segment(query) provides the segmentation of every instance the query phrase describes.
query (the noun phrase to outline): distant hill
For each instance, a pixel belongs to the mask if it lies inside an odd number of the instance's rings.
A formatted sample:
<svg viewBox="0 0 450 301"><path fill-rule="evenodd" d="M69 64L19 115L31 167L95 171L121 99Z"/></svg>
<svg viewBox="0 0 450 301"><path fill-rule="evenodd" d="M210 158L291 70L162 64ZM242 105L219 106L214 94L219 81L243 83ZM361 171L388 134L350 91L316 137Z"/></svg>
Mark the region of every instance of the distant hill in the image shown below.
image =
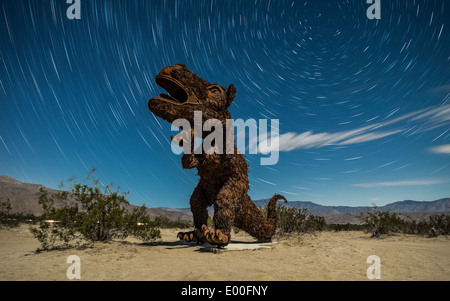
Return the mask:
<svg viewBox="0 0 450 301"><path fill-rule="evenodd" d="M306 208L311 214L325 217L325 221L330 224L344 224L348 223L352 224L356 224L360 223L358 216L360 213L373 210L373 206L359 206L355 207L349 206L326 206L317 204L310 202L293 201L288 203L288 205L297 208ZM433 201L414 201L410 200L400 201L377 207L381 210L400 213L404 217L409 219L418 220L432 215L444 213L446 214L450 214L450 198L445 198ZM263 200L255 201L258 206L262 206L268 202L268 198Z"/></svg>
<svg viewBox="0 0 450 301"><path fill-rule="evenodd" d="M43 213L43 209L39 204L36 195L40 187L44 187L50 194L58 193L58 190L50 189L38 184L23 183L7 176L0 176L0 203L8 200L11 204L12 213L30 213L38 216ZM166 216L172 220L192 220L192 214L186 214L184 210L165 208L147 208L147 213L153 218L162 215ZM129 209L135 208L137 206L129 205ZM56 207L59 204L55 204Z"/></svg>
<svg viewBox="0 0 450 301"><path fill-rule="evenodd" d="M0 203L9 199L12 207L12 212L31 213L37 215L44 213L36 198L36 194L42 185L36 184L23 183L7 176L0 176ZM362 206L355 207L349 206L328 206L317 204L312 202L292 201L287 205L297 208L306 208L312 215L324 216L328 223L358 223L358 214L367 210L372 210L372 207ZM404 213L414 219L425 217L437 213L450 212L450 198L444 198L434 201L416 201L408 200L395 202L379 207L380 210L393 212ZM152 217L163 215L167 216L170 220L192 220L192 214L189 208L169 208L161 207L159 208L148 208L147 212ZM269 201L267 199L254 201L257 206L262 206ZM51 193L55 193L59 191L43 187ZM208 210L210 214L213 214L213 210L210 206ZM137 207L130 204L130 208Z"/></svg>
<svg viewBox="0 0 450 301"><path fill-rule="evenodd" d="M380 209L384 210L388 210L394 212L406 213L421 212L446 212L450 211L450 198L444 198L435 201L429 202L423 202L408 200L396 202L380 207Z"/></svg>
<svg viewBox="0 0 450 301"><path fill-rule="evenodd" d="M12 213L29 213L39 215L43 213L43 211L36 198L36 194L42 185L25 183L20 182L10 177L6 176L0 176L0 202L3 202L9 199L12 209ZM50 189L46 189L51 193L55 193L58 191Z"/></svg>
<svg viewBox="0 0 450 301"><path fill-rule="evenodd" d="M410 213L427 212L431 213L442 212L450 212L450 198L445 198L434 201L414 201L408 200L391 203L383 206L379 206L378 208L383 211L388 211L402 213ZM310 202L293 201L288 203L288 205L297 208L306 208L311 214L316 215L323 216L340 214L357 213L365 212L365 211L374 209L372 207L364 206L353 207L351 206L326 206L317 204ZM264 204L269 200L263 199L265 200L254 201L259 207Z"/></svg>

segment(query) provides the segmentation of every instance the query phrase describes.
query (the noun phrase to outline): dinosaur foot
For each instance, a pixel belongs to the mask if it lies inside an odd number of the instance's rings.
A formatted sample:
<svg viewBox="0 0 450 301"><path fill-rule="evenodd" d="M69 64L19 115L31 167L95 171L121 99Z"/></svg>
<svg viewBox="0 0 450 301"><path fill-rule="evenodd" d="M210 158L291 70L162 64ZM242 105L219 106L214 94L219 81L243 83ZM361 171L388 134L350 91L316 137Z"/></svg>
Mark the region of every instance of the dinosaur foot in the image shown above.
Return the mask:
<svg viewBox="0 0 450 301"><path fill-rule="evenodd" d="M196 228L192 231L188 232L180 232L177 234L177 238L178 238L181 240L188 242L196 242L201 243L205 242L203 232Z"/></svg>
<svg viewBox="0 0 450 301"><path fill-rule="evenodd" d="M189 242L193 242L202 243L207 242L213 245L217 245L219 249L229 244L230 236L225 234L220 230L209 229L206 225L203 225L201 229L196 228L192 231L188 232L179 232L176 237L184 241Z"/></svg>
<svg viewBox="0 0 450 301"><path fill-rule="evenodd" d="M225 234L221 231L217 229L216 230L210 229L208 229L206 225L202 225L202 233L205 240L209 243L218 246L218 248L222 248L227 245L228 245L230 238L230 236Z"/></svg>

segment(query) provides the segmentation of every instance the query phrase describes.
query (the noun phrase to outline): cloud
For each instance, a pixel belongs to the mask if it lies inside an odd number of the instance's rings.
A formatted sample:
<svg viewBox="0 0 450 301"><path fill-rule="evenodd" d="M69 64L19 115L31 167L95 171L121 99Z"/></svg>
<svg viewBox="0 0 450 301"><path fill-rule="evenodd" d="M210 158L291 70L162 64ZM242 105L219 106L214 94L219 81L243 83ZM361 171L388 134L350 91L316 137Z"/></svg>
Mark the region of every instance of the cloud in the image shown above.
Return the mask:
<svg viewBox="0 0 450 301"><path fill-rule="evenodd" d="M450 84L444 84L446 85L442 85L428 90L428 92L437 93L435 92L440 93L448 93L450 90Z"/></svg>
<svg viewBox="0 0 450 301"><path fill-rule="evenodd" d="M450 144L445 144L447 145L442 145L429 148L428 150L433 153L438 154L450 154Z"/></svg>
<svg viewBox="0 0 450 301"><path fill-rule="evenodd" d="M353 144L366 142L383 138L403 131L401 130L394 130L392 131L382 132L370 133L358 136L341 142L339 145L348 145Z"/></svg>
<svg viewBox="0 0 450 301"><path fill-rule="evenodd" d="M299 134L294 132L290 132L260 140L258 145L260 153L267 153L274 150L278 144L279 151L289 151L301 149L307 149L320 148L335 145L349 145L362 143L380 139L404 132L411 131L408 135L424 132L450 124L450 104L423 109L394 118L390 118L389 114L384 121L350 130L331 133L326 132L322 133L315 133L312 131L307 131ZM397 128L385 129L389 126L393 126L397 126Z"/></svg>
<svg viewBox="0 0 450 301"><path fill-rule="evenodd" d="M381 182L364 183L356 184L352 184L352 186L367 188L380 187L406 186L415 186L434 185L438 184L447 183L449 182L449 180L435 179L419 179L415 180L405 180L401 181Z"/></svg>

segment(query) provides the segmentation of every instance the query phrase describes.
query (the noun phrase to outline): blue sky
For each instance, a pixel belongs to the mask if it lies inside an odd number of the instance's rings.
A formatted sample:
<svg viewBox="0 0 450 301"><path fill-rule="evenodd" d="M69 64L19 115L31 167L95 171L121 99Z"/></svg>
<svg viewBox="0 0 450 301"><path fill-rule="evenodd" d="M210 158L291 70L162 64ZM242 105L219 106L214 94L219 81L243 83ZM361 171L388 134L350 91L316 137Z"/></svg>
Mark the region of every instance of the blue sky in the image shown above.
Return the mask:
<svg viewBox="0 0 450 301"><path fill-rule="evenodd" d="M368 20L366 1L168 1L81 1L81 20L69 20L66 16L67 5L64 0L42 1L2 1L0 6L0 174L13 177L23 182L39 183L52 188L73 176L82 181L93 166L104 183L114 183L130 193L128 199L132 204L154 207L188 207L190 195L198 181L195 170L182 170L180 156L172 153L170 146L170 125L152 115L147 106L148 99L164 91L154 83L154 76L165 66L181 62L205 79L226 86L232 82L237 88L237 96L230 109L233 119L279 119L280 156L277 165L265 166L260 164L261 155L246 155L250 168L250 196L255 200L282 193L291 201L310 201L326 205L380 205L406 199L429 201L450 196L450 35L449 4L444 1L381 1L381 20Z"/></svg>

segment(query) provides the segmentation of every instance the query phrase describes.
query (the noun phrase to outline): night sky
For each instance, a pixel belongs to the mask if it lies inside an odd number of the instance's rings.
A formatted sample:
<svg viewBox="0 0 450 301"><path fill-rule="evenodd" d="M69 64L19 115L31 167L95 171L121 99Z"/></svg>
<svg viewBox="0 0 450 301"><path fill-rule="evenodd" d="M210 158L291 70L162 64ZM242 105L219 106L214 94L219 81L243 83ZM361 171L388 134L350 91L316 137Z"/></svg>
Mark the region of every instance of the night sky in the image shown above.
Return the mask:
<svg viewBox="0 0 450 301"><path fill-rule="evenodd" d="M148 99L165 91L154 83L154 76L165 66L180 63L209 81L226 86L233 82L237 89L237 97L229 109L234 119L280 119L280 156L277 165L264 166L259 163L263 154L245 155L249 165L250 195L254 200L271 197L275 193L284 194L289 201L310 201L325 205L381 205L406 199L428 201L450 196L450 3L446 1L381 0L381 20L367 19L367 0L328 1L202 0L187 1L81 0L81 20L69 20L65 14L69 4L64 0L0 0L0 173L24 182L42 184L52 189L73 176L82 181L93 166L104 184L114 183L130 193L127 198L132 204L154 207L188 207L190 196L197 182L196 170L182 170L180 155L172 154L170 146L170 125L152 114L147 107Z"/></svg>

